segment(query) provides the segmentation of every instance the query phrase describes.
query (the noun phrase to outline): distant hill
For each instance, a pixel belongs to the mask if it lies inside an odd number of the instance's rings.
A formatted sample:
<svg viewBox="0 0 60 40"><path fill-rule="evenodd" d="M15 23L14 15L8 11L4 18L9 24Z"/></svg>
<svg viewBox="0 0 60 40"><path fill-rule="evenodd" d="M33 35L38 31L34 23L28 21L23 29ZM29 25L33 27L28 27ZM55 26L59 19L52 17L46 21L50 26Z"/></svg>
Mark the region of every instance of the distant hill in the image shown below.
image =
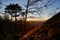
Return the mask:
<svg viewBox="0 0 60 40"><path fill-rule="evenodd" d="M20 38L19 40L28 40L26 39L31 40L60 40L60 11L59 13L55 15L44 23L40 25L36 26L37 27L29 31Z"/></svg>

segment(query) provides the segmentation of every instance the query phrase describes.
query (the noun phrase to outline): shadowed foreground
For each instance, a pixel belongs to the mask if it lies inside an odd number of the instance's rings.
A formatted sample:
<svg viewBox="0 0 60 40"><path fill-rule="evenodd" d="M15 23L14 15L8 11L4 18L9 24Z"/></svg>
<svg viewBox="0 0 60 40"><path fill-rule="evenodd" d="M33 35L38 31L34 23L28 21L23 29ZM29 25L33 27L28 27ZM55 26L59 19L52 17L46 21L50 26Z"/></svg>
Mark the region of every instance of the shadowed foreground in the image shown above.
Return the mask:
<svg viewBox="0 0 60 40"><path fill-rule="evenodd" d="M40 25L36 26L37 27L29 31L20 38L19 40L60 40L60 13L58 13L58 14L54 16L48 20L44 23Z"/></svg>
<svg viewBox="0 0 60 40"><path fill-rule="evenodd" d="M34 28L36 27L34 26L38 26L36 25L43 23L45 21L28 21L25 25L24 22L20 20L16 22L14 21L12 21L8 19L4 19L0 18L0 40L17 40L30 30Z"/></svg>
<svg viewBox="0 0 60 40"><path fill-rule="evenodd" d="M27 22L25 25L23 21L21 21L21 20L16 22L8 20L9 19L1 19L0 17L0 40L56 40L60 39L60 13L58 13L58 14L54 16L48 20L44 23L42 22L44 21L40 22L36 22L30 21L32 22Z"/></svg>

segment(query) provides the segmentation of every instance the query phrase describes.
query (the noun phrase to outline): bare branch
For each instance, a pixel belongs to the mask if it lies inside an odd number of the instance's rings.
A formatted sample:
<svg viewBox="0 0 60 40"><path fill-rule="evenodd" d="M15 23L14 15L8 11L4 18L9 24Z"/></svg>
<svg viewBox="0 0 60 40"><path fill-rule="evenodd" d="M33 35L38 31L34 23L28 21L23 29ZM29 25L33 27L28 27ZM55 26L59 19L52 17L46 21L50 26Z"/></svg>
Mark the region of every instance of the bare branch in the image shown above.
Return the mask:
<svg viewBox="0 0 60 40"><path fill-rule="evenodd" d="M43 5L45 6L42 6L47 8L52 5L55 1L55 0L54 1L50 0L45 4Z"/></svg>
<svg viewBox="0 0 60 40"><path fill-rule="evenodd" d="M43 0L32 0L32 2L28 5L31 6L35 4L39 1L41 2Z"/></svg>

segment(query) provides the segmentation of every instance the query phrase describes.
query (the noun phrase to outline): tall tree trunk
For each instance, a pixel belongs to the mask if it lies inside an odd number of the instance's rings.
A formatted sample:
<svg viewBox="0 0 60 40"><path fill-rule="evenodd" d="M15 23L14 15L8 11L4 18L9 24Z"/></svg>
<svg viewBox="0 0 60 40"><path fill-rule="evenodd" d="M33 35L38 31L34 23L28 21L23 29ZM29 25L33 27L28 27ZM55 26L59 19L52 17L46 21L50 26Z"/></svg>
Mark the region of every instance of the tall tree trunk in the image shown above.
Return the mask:
<svg viewBox="0 0 60 40"><path fill-rule="evenodd" d="M16 30L17 25L16 27L17 24L17 20L16 15L18 13L15 13L15 32Z"/></svg>
<svg viewBox="0 0 60 40"><path fill-rule="evenodd" d="M24 22L26 23L27 16L27 12L26 11Z"/></svg>
<svg viewBox="0 0 60 40"><path fill-rule="evenodd" d="M11 16L11 22L12 20L12 14Z"/></svg>
<svg viewBox="0 0 60 40"><path fill-rule="evenodd" d="M30 0L27 1L26 11L25 14L26 12L25 17L25 22L26 22L28 11L29 4Z"/></svg>
<svg viewBox="0 0 60 40"><path fill-rule="evenodd" d="M17 27L17 22L16 13L15 14L15 25L13 37L13 40L16 40L16 31L17 33L16 29Z"/></svg>
<svg viewBox="0 0 60 40"><path fill-rule="evenodd" d="M27 3L25 14L24 25L24 29L25 31L26 23L28 11L29 4L30 0L28 0Z"/></svg>

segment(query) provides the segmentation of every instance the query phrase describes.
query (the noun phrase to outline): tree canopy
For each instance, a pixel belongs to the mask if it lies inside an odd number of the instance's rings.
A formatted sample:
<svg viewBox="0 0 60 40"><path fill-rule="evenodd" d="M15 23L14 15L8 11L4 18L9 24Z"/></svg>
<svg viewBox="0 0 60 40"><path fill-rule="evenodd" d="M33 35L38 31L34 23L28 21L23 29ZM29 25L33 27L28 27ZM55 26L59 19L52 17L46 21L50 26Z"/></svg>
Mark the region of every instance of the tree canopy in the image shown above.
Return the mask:
<svg viewBox="0 0 60 40"><path fill-rule="evenodd" d="M16 17L18 16L17 13L18 12L22 11L22 7L17 4L9 4L11 5L7 5L5 9L5 12L8 13L13 17L17 16Z"/></svg>

